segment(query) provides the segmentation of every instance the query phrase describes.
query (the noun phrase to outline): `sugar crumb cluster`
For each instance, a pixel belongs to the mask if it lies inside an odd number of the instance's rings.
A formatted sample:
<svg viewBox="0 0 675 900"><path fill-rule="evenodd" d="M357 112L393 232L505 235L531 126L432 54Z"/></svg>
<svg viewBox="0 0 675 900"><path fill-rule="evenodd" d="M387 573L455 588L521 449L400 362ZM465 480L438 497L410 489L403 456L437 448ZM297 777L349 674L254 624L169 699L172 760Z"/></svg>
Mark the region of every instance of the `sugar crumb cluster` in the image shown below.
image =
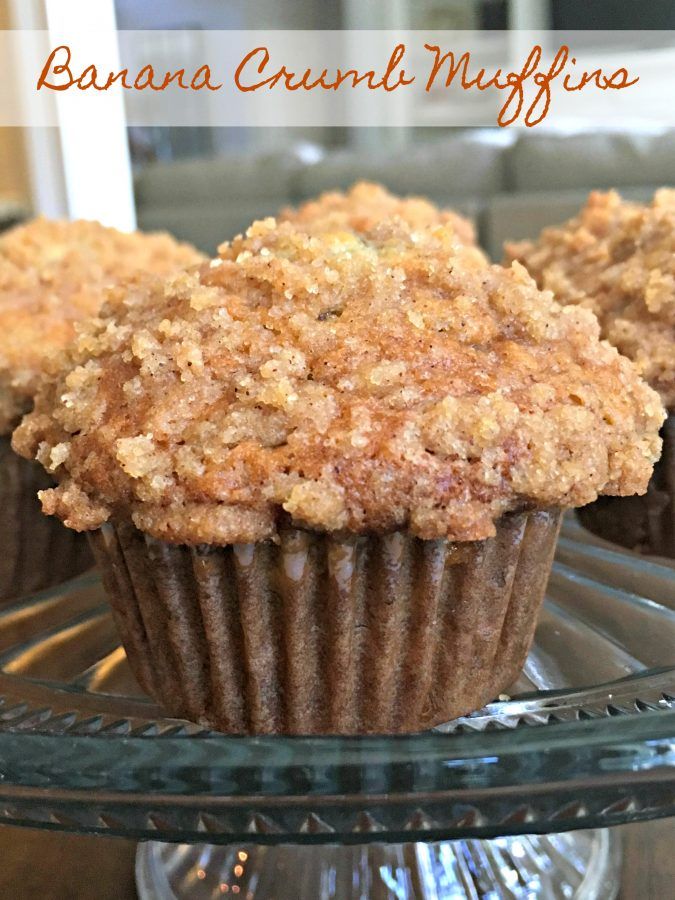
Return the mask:
<svg viewBox="0 0 675 900"><path fill-rule="evenodd" d="M392 194L380 185L364 181L355 183L347 192L329 191L314 199L308 200L297 208L287 207L281 211L279 218L309 230L346 230L367 233L373 230L383 221L399 219L412 229L418 229L436 225L446 225L452 228L459 242L471 245L476 243L475 229L471 221L453 210L439 208L426 199L419 197L400 197Z"/></svg>

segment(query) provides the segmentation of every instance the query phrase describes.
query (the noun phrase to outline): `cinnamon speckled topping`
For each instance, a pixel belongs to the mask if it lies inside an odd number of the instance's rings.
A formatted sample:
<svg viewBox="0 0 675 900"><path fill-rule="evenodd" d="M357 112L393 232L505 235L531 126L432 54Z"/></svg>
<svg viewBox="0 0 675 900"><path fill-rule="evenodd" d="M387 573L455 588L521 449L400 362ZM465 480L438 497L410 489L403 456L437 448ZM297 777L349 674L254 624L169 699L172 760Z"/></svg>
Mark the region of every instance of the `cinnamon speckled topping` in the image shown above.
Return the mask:
<svg viewBox="0 0 675 900"><path fill-rule="evenodd" d="M599 318L602 336L635 362L644 377L661 396L667 407L675 410L675 189L660 189L649 206L625 201L616 192L592 193L580 213L562 226L545 229L537 241L506 245L507 259L519 259L542 287L552 290L561 303L575 303L591 309Z"/></svg>
<svg viewBox="0 0 675 900"><path fill-rule="evenodd" d="M45 386L13 438L18 453L37 458L61 481L58 489L42 492L43 508L76 529L94 529L110 518L132 520L142 531L171 542L229 544L274 537L282 520L321 531L384 532L402 526L421 538L479 539L495 534L494 521L508 510L587 504L600 492L622 494L644 491L660 449L658 430L665 416L657 394L641 381L631 363L598 338L598 320L585 308L559 306L548 292L540 292L522 266L489 266L477 249L459 245L451 225L413 231L398 218L363 235L344 230L309 234L295 224L266 219L220 249L219 259L162 283L121 290L115 304L80 335L57 378Z"/></svg>
<svg viewBox="0 0 675 900"><path fill-rule="evenodd" d="M164 234L125 234L94 222L83 221L67 222L39 218L0 235L0 433L7 433L29 407L46 359L53 351L61 350L73 336L75 322L97 312L102 302L106 287L112 283L145 272L164 275L204 259L195 249Z"/></svg>
<svg viewBox="0 0 675 900"><path fill-rule="evenodd" d="M287 207L278 214L280 219L296 223L300 227L311 230L352 230L362 234L370 232L381 223L398 218L414 230L434 225L446 225L452 227L459 242L466 244L475 244L475 229L469 220L452 210L439 208L424 198L414 197L401 198L392 194L380 185L368 182L358 182L345 193L335 191L322 194L319 198L307 201L296 209Z"/></svg>

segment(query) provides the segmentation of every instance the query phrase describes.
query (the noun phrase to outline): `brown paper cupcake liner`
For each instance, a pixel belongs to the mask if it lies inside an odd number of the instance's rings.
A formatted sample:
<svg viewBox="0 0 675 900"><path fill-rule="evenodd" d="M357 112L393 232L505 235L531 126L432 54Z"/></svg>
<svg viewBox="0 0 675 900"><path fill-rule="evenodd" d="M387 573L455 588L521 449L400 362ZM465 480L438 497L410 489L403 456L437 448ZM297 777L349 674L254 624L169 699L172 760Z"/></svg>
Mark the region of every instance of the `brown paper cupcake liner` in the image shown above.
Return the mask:
<svg viewBox="0 0 675 900"><path fill-rule="evenodd" d="M279 541L219 547L173 545L148 537L129 524L107 526L90 536L129 659L140 684L172 714L230 733L366 733L414 731L431 727L482 706L515 681L530 646L555 547L560 515L557 509L504 516L494 538L469 544L419 540L402 531L384 535L339 537L291 528L282 531Z"/></svg>
<svg viewBox="0 0 675 900"><path fill-rule="evenodd" d="M0 561L0 601L21 596L59 583L77 575L93 565L94 561L86 537L67 528L59 520L43 515L36 493L40 490L54 485L39 463L23 459L12 451L9 437L0 437L0 540L3 546Z"/></svg>
<svg viewBox="0 0 675 900"><path fill-rule="evenodd" d="M657 462L646 495L630 497L601 497L595 502L577 511L578 517L583 526L598 536L624 547L645 553L675 558L675 414L670 414L662 428L663 448L661 459Z"/></svg>

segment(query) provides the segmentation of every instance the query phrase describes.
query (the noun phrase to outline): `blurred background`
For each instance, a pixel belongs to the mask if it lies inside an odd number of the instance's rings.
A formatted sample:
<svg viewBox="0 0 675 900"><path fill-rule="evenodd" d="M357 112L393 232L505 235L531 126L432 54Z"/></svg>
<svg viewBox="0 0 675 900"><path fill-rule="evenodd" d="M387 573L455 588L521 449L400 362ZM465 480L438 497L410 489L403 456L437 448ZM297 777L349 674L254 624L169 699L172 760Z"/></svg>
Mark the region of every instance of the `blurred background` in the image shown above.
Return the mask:
<svg viewBox="0 0 675 900"><path fill-rule="evenodd" d="M675 183L675 130L602 127L581 133L573 128L447 128L429 127L435 110L412 108L402 128L179 128L135 127L127 130L128 158L136 220L142 229L165 229L209 252L256 219L329 189L344 188L359 178L375 179L398 193L427 195L437 204L453 206L474 218L482 244L498 259L503 239L533 236L545 225L565 219L576 210L590 189L616 187L628 197L645 198L659 185ZM583 2L573 0L338 0L329 4L321 0L144 0L107 0L118 29L147 30L147 54L159 63L200 58L200 31L211 29L635 29L675 29L675 4L672 0ZM75 152L51 129L0 129L0 224L6 225L31 212L66 215L73 210L61 181L66 156ZM0 0L0 28L42 28L61 0ZM153 34L152 29L171 29L176 38Z"/></svg>

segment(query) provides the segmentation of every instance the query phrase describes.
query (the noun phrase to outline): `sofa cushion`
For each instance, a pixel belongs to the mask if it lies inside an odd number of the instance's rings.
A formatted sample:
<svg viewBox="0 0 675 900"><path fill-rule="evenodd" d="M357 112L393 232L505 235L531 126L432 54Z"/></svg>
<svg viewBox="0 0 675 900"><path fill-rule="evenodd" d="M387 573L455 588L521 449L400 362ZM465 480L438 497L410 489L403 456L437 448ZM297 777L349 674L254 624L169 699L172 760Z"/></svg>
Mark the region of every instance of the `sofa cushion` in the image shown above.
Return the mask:
<svg viewBox="0 0 675 900"><path fill-rule="evenodd" d="M152 164L144 168L137 176L135 182L136 200L138 207L188 203L218 202L229 203L233 200L275 199L282 203L290 197L291 181L293 174L302 163L298 156L290 150L267 153L254 153L215 158Z"/></svg>
<svg viewBox="0 0 675 900"><path fill-rule="evenodd" d="M601 188L641 185L657 185L675 184L675 128L660 133L618 132L605 131L564 134L532 131L522 135L508 153L508 175L510 188L517 191L566 189L591 186Z"/></svg>
<svg viewBox="0 0 675 900"><path fill-rule="evenodd" d="M422 195L441 205L449 205L450 198L465 197L483 197L504 189L503 142L477 132L457 133L450 138L436 139L395 150L389 148L373 152L355 149L328 153L324 158L299 170L294 180L296 199L301 201L328 190L345 189L358 180L376 181L394 192L404 195Z"/></svg>
<svg viewBox="0 0 675 900"><path fill-rule="evenodd" d="M254 220L275 214L282 202L287 202L288 198L283 201L261 199L257 201L221 202L216 204L140 207L137 212L138 227L146 231L167 231L179 239L189 241L208 255L214 255L218 245L246 229Z"/></svg>

